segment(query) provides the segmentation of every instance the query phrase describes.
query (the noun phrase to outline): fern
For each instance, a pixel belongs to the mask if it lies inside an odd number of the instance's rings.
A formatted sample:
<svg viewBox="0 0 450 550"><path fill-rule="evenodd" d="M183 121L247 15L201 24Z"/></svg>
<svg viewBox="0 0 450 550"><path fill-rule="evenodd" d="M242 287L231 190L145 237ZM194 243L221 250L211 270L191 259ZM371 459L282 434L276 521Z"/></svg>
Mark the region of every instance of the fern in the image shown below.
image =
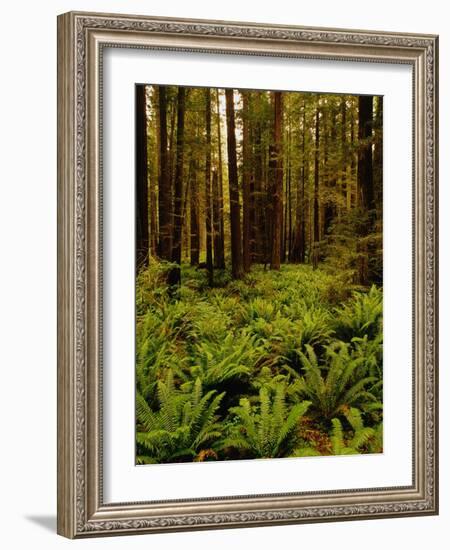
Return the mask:
<svg viewBox="0 0 450 550"><path fill-rule="evenodd" d="M309 456L332 453L330 437L334 434L336 447L356 448L358 452L382 452L383 382L382 289L366 290L349 282L347 275L305 265L282 265L280 272L267 270L256 264L242 280L232 281L229 270L215 270L214 286L210 288L205 270L182 265L182 284L168 293L166 281L171 264L150 259L150 265L138 273L136 291L136 398L137 462L144 464L159 462L209 460L277 456ZM364 420L364 427L375 432L365 443L356 439L349 445L356 433L347 416L351 408L358 409ZM341 423L342 436L339 440L339 428L334 419Z"/></svg>
<svg viewBox="0 0 450 550"><path fill-rule="evenodd" d="M333 333L333 331L330 325L330 314L325 310L318 308L312 308L306 311L301 319L301 330L300 347L308 345L313 346L320 344L324 344L328 342Z"/></svg>
<svg viewBox="0 0 450 550"><path fill-rule="evenodd" d="M353 407L345 410L344 414L352 429L351 434L345 438L343 427L341 421L337 418L332 418L332 433L331 437L332 447L332 453L335 455L359 454L368 448L379 436L374 428L364 426L361 413L358 409Z"/></svg>
<svg viewBox="0 0 450 550"><path fill-rule="evenodd" d="M200 378L204 387L209 389L214 388L223 383L235 379L248 380L249 376L260 357L263 350L260 346L256 337L250 335L244 334L237 337L230 333L219 343L212 341L204 341L194 347L194 359L195 363L190 367L190 373L193 378ZM189 389L192 385L192 381L187 381L183 387Z"/></svg>
<svg viewBox="0 0 450 550"><path fill-rule="evenodd" d="M136 404L138 463L156 463L173 462L185 458L195 459L199 453L208 449L222 434L222 428L218 422L216 413L224 394L217 395L215 391L210 391L204 394L200 378L195 381L191 392L183 392L175 388L172 376L169 372L165 382L159 381L157 387L159 406L157 410L153 411L143 396L137 392Z"/></svg>
<svg viewBox="0 0 450 550"><path fill-rule="evenodd" d="M266 365L259 370L258 375L254 377L251 381L251 387L258 392L264 387L270 394L276 393L275 392L280 383L288 382L288 376L285 374L273 372L271 368ZM292 385L286 385L286 395L291 395L290 389Z"/></svg>
<svg viewBox="0 0 450 550"><path fill-rule="evenodd" d="M322 369L319 365L317 356L314 350L310 345L306 345L306 354L299 352L300 361L303 367L304 375L300 375L292 369L285 367L294 379L295 389L302 397L311 401L311 407L317 414L326 419L330 419L337 415L344 406L349 406L368 401L376 401L376 397L371 394L366 388L377 380L373 377L365 376L364 359L360 357L353 358L349 353L349 345L342 342L335 342L326 347L326 364Z"/></svg>
<svg viewBox="0 0 450 550"><path fill-rule="evenodd" d="M183 358L180 358L180 344L173 339L167 339L168 328L158 314L151 310L143 316L138 324L136 334L136 382L138 391L147 399L151 399L156 390L156 384L158 379L165 376L168 371L171 371L179 377L183 377L183 367L187 361Z"/></svg>
<svg viewBox="0 0 450 550"><path fill-rule="evenodd" d="M259 395L259 404L253 408L247 398L241 399L240 405L229 410L238 418L238 423L232 426L229 434L220 444L221 448L233 447L254 458L264 458L290 456L298 440L298 435L296 429L300 420L307 410L310 404L307 400L294 405L290 408L286 405L285 394L285 388L284 384L279 384L275 391L275 395L271 398L266 388L261 389Z"/></svg>
<svg viewBox="0 0 450 550"><path fill-rule="evenodd" d="M383 376L383 335L381 331L372 339L370 339L366 333L363 338L355 337L352 339L353 355L355 357L363 357L369 374L381 381Z"/></svg>
<svg viewBox="0 0 450 550"><path fill-rule="evenodd" d="M277 313L277 308L273 301L266 300L258 297L254 299L248 304L247 308L247 321L249 322L256 319L263 319L268 322L274 319Z"/></svg>
<svg viewBox="0 0 450 550"><path fill-rule="evenodd" d="M368 293L354 293L353 299L346 304L341 308L336 309L337 318L335 324L335 329L337 337L343 340L350 341L353 337L362 338L366 336L370 339L374 339L381 330L383 306L382 292L373 285Z"/></svg>

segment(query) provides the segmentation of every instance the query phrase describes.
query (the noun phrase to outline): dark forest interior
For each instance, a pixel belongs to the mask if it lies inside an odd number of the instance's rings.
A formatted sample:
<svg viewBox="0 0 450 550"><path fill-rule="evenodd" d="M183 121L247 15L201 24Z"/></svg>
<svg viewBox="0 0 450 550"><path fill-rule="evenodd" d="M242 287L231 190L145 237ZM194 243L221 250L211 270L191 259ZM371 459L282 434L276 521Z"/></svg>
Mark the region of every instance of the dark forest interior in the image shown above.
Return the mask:
<svg viewBox="0 0 450 550"><path fill-rule="evenodd" d="M293 92L136 85L136 299L137 463L154 463L382 452L382 295L383 97Z"/></svg>

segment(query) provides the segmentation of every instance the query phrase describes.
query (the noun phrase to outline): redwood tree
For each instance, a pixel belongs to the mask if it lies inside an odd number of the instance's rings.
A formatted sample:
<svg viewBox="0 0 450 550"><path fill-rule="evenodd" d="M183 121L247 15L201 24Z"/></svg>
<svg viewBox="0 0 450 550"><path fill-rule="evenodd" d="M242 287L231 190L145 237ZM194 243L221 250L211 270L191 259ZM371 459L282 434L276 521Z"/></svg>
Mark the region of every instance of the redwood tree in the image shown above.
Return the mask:
<svg viewBox="0 0 450 550"><path fill-rule="evenodd" d="M372 141L371 143L373 120L373 96L365 96L359 96L358 125L358 137L359 141L358 158L358 190L360 198L360 203L363 209L367 212L373 212L375 208L374 201L373 169L372 156Z"/></svg>
<svg viewBox="0 0 450 550"><path fill-rule="evenodd" d="M185 94L185 88L180 86L178 89L177 104L177 127L176 142L175 165L174 190L173 230L172 249L171 261L178 265L172 268L169 275L169 284L175 285L180 283L181 270L180 272L182 239L182 215L183 193L184 143Z"/></svg>
<svg viewBox="0 0 450 550"><path fill-rule="evenodd" d="M243 107L243 134L242 141L243 163L242 193L243 199L243 267L245 272L249 272L251 265L251 212L252 208L251 203L252 198L251 187L251 181L250 124L249 102L248 91L242 91Z"/></svg>
<svg viewBox="0 0 450 550"><path fill-rule="evenodd" d="M243 263L241 234L240 209L237 164L235 128L234 93L232 89L225 89L226 103L227 135L228 168L230 213L231 245L231 252L232 274L233 278L238 279L243 277Z"/></svg>
<svg viewBox="0 0 450 550"><path fill-rule="evenodd" d="M375 215L373 170L372 147L373 105L373 96L359 96L358 103L358 154L357 173L358 191L362 213L365 218L365 223L362 223L360 229L360 239L358 243L358 274L359 284L367 286L369 279L368 250L368 237L373 230Z"/></svg>
<svg viewBox="0 0 450 550"><path fill-rule="evenodd" d="M148 170L147 147L147 116L146 87L143 85L136 85L136 145L135 149L136 153L136 271L148 264L149 244L149 237L148 196Z"/></svg>
<svg viewBox="0 0 450 550"><path fill-rule="evenodd" d="M261 263L266 261L265 240L266 231L265 224L265 201L263 169L264 159L262 137L261 102L261 92L256 92L254 103L256 118L254 130L254 152L253 177L254 219L254 226L253 230L255 237L255 260Z"/></svg>
<svg viewBox="0 0 450 550"><path fill-rule="evenodd" d="M283 156L282 133L283 101L283 96L281 91L273 92L273 105L274 111L272 160L273 168L271 176L273 178L272 187L272 195L270 198L272 202L271 215L271 223L272 227L271 236L271 254L270 263L271 269L279 270L281 261L283 213Z"/></svg>
<svg viewBox="0 0 450 550"><path fill-rule="evenodd" d="M193 167L191 179L190 196L190 261L191 265L195 266L199 264L199 250L200 246L199 237L199 206L197 172L198 174L198 163L196 159L193 162Z"/></svg>
<svg viewBox="0 0 450 550"><path fill-rule="evenodd" d="M319 106L317 105L315 116L315 138L314 161L314 188L313 211L313 248L311 254L312 263L314 268L317 268L319 259L320 224L319 217L319 181L320 159L320 115Z"/></svg>
<svg viewBox="0 0 450 550"><path fill-rule="evenodd" d="M208 280L211 287L213 280L213 263L212 240L212 204L211 181L211 92L210 88L205 88L205 117L206 139L205 173L205 198L206 202L205 213L206 235L206 261L208 273Z"/></svg>
<svg viewBox="0 0 450 550"><path fill-rule="evenodd" d="M297 183L296 212L295 227L291 256L291 261L297 263L304 263L305 259L305 244L306 239L305 232L306 205L305 198L305 182L308 178L308 160L306 157L306 137L307 133L306 122L306 103L303 99L302 111L301 136L301 149L302 153L299 179Z"/></svg>
<svg viewBox="0 0 450 550"><path fill-rule="evenodd" d="M168 150L167 117L167 91L166 86L159 86L159 145L160 149L159 156L159 198L158 202L159 218L159 241L158 250L160 258L169 261L171 260L172 241L172 194Z"/></svg>
<svg viewBox="0 0 450 550"><path fill-rule="evenodd" d="M223 171L222 148L221 122L220 117L220 98L219 91L217 88L216 93L216 115L217 137L217 153L218 167L215 173L217 177L215 180L213 175L213 195L215 194L215 199L213 196L214 243L214 266L219 269L225 269L225 240L224 219L223 210L224 206L223 201Z"/></svg>

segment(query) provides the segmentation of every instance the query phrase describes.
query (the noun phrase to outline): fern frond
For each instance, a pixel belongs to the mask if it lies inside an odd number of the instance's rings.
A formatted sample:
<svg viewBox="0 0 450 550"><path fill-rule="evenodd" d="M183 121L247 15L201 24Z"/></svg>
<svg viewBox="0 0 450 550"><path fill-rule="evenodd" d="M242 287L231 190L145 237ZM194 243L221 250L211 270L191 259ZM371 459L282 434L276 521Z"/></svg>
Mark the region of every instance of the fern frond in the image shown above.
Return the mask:
<svg viewBox="0 0 450 550"><path fill-rule="evenodd" d="M279 451L286 442L286 440L294 429L296 428L300 419L306 412L310 406L311 402L307 401L302 402L293 406L288 416L282 425L274 448L274 454L278 454Z"/></svg>
<svg viewBox="0 0 450 550"><path fill-rule="evenodd" d="M354 436L351 442L351 446L356 450L360 451L362 447L368 443L370 439L374 437L375 433L374 429L369 427L363 427L356 431Z"/></svg>
<svg viewBox="0 0 450 550"><path fill-rule="evenodd" d="M158 425L157 417L150 408L147 402L141 394L137 390L136 395L136 413L138 422L147 430L150 431L156 429Z"/></svg>
<svg viewBox="0 0 450 550"><path fill-rule="evenodd" d="M334 455L338 455L342 454L345 447L343 431L342 425L339 419L333 417L332 422L332 433L330 438L332 445L332 451Z"/></svg>

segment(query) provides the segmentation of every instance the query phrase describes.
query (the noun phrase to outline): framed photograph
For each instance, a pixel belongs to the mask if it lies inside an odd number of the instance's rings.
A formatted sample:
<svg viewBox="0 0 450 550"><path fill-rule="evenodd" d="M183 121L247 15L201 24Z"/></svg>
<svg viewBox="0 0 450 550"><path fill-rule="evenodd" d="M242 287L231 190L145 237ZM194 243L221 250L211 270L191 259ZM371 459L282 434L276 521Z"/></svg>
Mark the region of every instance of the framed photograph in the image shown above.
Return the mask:
<svg viewBox="0 0 450 550"><path fill-rule="evenodd" d="M111 535L438 514L437 363L437 197L438 36L71 12L58 17L58 533L71 538Z"/></svg>

